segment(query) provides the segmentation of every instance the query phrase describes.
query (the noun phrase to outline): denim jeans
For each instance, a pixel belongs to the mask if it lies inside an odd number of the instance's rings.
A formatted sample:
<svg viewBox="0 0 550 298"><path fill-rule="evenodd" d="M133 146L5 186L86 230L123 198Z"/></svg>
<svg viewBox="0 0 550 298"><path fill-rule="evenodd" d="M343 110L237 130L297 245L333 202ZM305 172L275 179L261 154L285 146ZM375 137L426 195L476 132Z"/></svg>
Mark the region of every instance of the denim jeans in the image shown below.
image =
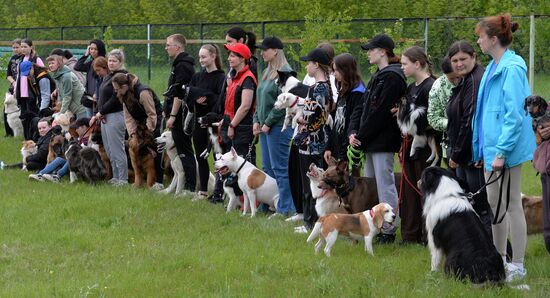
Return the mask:
<svg viewBox="0 0 550 298"><path fill-rule="evenodd" d="M279 193L279 200L277 206L277 212L283 214L292 214L296 211L291 194L288 176L288 161L290 149L290 142L292 135L292 130L290 129L281 132L282 125L278 125L271 127L268 134L262 133L260 135L260 141L262 156L263 170L270 176L274 178L277 182Z"/></svg>
<svg viewBox="0 0 550 298"><path fill-rule="evenodd" d="M38 173L41 174L54 174L57 170L57 174L60 178L65 175L66 175L69 170L69 166L67 160L60 157L56 157L53 161L46 165L47 166Z"/></svg>

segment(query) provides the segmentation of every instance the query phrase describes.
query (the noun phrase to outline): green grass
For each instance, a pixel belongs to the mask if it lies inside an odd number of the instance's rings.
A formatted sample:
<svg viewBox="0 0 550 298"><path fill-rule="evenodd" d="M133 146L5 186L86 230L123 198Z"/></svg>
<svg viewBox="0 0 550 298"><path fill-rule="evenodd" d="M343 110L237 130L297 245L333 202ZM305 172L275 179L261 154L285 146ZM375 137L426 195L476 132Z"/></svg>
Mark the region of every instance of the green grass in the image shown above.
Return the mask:
<svg viewBox="0 0 550 298"><path fill-rule="evenodd" d="M440 273L430 273L429 249L421 246L375 245L376 258L366 254L361 245L352 245L349 241L341 240L334 246L332 258L314 254L313 245L305 242L307 236L294 234L291 224L278 220L267 220L263 214L254 219L241 217L237 212L226 214L221 206L203 202L193 203L187 198L177 199L130 187L114 188L104 185L93 187L80 183L72 185L65 181L60 184L40 183L27 180L28 171L4 170L0 172L0 226L2 230L0 238L0 297L27 297L74 296L87 297L118 296L131 297L201 296L316 297L376 297L418 297L464 296L511 297L521 296L545 297L550 290L550 255L546 252L541 235L530 236L526 258L528 293L505 288L480 289L446 277ZM0 137L0 159L11 164L19 161L20 140ZM540 180L530 165L523 166L522 187L524 194L541 194ZM158 93L163 90L167 75L156 77L152 85Z"/></svg>
<svg viewBox="0 0 550 298"><path fill-rule="evenodd" d="M423 297L460 296L515 297L520 295L544 297L550 290L550 256L545 250L541 235L530 236L526 258L528 293L505 288L481 289L446 277L440 273L430 273L429 249L421 246L374 245L375 257L368 256L360 245L352 245L349 241L339 240L333 249L332 258L313 254L313 244L305 243L306 235L293 234L293 225L279 220L268 220L263 214L254 219L241 217L237 212L226 214L222 207L204 202L193 203L187 198L176 199L171 196L162 196L146 190L136 190L131 187L115 188L105 185L93 187L83 183L70 184L66 181L57 184L28 181L27 173L19 170L2 170L0 174L0 226L2 230L0 238L0 297L75 297L183 297L203 296L312 297L326 296L331 297ZM11 164L19 160L19 140L3 137L0 142L0 158ZM530 193L540 193L540 183L529 166L524 166L523 187Z"/></svg>

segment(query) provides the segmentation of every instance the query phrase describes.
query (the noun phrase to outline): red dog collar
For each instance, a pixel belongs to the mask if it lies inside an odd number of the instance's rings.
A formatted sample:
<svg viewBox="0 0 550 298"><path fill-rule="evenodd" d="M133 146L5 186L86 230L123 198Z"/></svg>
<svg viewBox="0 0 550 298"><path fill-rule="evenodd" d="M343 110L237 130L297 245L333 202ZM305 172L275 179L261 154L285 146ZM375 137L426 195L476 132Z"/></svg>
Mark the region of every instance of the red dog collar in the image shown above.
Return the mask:
<svg viewBox="0 0 550 298"><path fill-rule="evenodd" d="M296 96L295 102L292 104L291 104L290 108L294 107L298 102L300 97Z"/></svg>

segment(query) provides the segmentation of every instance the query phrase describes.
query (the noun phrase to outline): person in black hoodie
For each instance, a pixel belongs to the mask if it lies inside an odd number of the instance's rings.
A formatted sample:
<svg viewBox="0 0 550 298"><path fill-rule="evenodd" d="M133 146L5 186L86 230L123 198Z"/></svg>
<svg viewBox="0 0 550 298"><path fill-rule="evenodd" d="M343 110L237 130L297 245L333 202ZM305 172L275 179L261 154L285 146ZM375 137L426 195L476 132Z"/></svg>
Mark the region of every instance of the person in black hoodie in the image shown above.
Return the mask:
<svg viewBox="0 0 550 298"><path fill-rule="evenodd" d="M172 130L172 135L175 142L177 151L182 161L185 173L185 189L194 192L196 183L196 161L194 156L191 138L184 133L183 123L189 110L182 102L183 98L167 96L164 103L164 113L166 120L166 127ZM168 87L175 85L188 85L194 73L194 60L189 54L185 52L186 40L184 36L180 34L174 34L167 37L165 49L170 58L174 59L168 83Z"/></svg>
<svg viewBox="0 0 550 298"><path fill-rule="evenodd" d="M107 64L109 73L102 73L104 76L97 92L98 97L97 102L97 112L92 121L97 120L102 120L101 129L102 140L111 163L112 173L113 178L108 182L116 186L124 185L128 183L128 162L124 143L126 130L122 103L117 98L112 85L112 77L118 73L128 73L124 68L124 54L122 50L118 49L114 49L108 54ZM103 57L97 57L93 63L94 69L102 71L105 61Z"/></svg>
<svg viewBox="0 0 550 298"><path fill-rule="evenodd" d="M355 58L350 53L342 53L334 58L333 63L334 74L338 91L338 99L336 105L336 109L333 129L329 135L329 141L323 157L328 164L331 158L335 158L336 160L347 159L347 150L349 143L349 131L352 112L361 108L363 103L363 96L366 91L366 88L362 80Z"/></svg>
<svg viewBox="0 0 550 298"><path fill-rule="evenodd" d="M86 73L85 93L83 97L81 102L89 112L90 111L93 113L98 112L93 109L97 102L96 89L100 83L100 79L96 72L94 71L92 66L93 60L99 57L105 57L106 51L105 44L100 39L95 39L90 41L86 51L84 55L80 57L74 67L74 70Z"/></svg>
<svg viewBox="0 0 550 298"><path fill-rule="evenodd" d="M211 112L221 93L225 78L225 74L223 70L219 48L213 44L207 44L202 46L199 52L199 61L203 69L199 72L194 74L189 85L189 92L187 101L190 111L195 114L192 133L194 147L198 166L200 185L198 192L194 200L206 199L208 195L207 190L210 172L208 160L200 157L200 155L207 147L209 140L207 129L202 127L198 124L197 119ZM222 197L210 199L214 202L223 201Z"/></svg>
<svg viewBox="0 0 550 298"><path fill-rule="evenodd" d="M462 77L461 81L453 90L446 107L446 111L448 119L447 132L450 150L449 161L449 166L456 171L457 177L467 182L468 189L466 191L474 193L485 184L484 171L482 167L475 167L472 158L472 120L475 114L479 86L485 69L477 63L475 49L466 41L462 40L454 43L449 48L448 53L454 72ZM473 206L480 219L488 233L492 235L491 223L492 219L490 207L485 189L483 189L479 194L475 196Z"/></svg>
<svg viewBox="0 0 550 298"><path fill-rule="evenodd" d="M397 210L398 196L393 172L394 156L400 149L401 137L397 122L392 110L400 101L405 94L406 88L406 81L399 62L400 58L393 53L394 43L390 37L383 33L374 37L369 43L362 45L363 49L368 51L369 62L378 66L378 70L373 74L367 86L367 90L364 95L362 109L355 109L351 116L349 131L349 143L355 148L365 152L365 177L376 178L379 201L387 203ZM395 241L395 234L397 227L397 221L392 224L384 223L381 233L377 236L377 241L381 243L390 243Z"/></svg>

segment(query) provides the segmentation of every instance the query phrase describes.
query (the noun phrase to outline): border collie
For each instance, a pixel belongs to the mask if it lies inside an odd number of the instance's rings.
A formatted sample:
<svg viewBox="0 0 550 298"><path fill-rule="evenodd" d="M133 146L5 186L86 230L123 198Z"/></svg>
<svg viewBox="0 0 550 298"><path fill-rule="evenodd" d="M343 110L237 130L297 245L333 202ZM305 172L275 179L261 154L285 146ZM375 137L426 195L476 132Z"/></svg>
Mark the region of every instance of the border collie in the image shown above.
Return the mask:
<svg viewBox="0 0 550 298"><path fill-rule="evenodd" d="M425 107L417 106L413 103L409 103L405 97L403 97L399 106L399 110L397 120L399 128L404 135L409 135L413 136L413 140L411 144L411 148L410 155L411 157L415 155L417 149L423 148L428 145L432 153L426 161L431 162L431 166L436 165L440 158L437 149L435 137L433 133L429 131L426 131L420 127L420 122L423 117L425 117L427 111Z"/></svg>
<svg viewBox="0 0 550 298"><path fill-rule="evenodd" d="M431 271L437 271L445 258L444 267L445 273L460 279L468 279L474 283L494 282L499 283L505 280L505 272L503 260L493 244L492 239L484 228L478 216L472 207L453 173L448 170L437 167L429 167L424 170L419 185L425 198L423 213L425 219L428 236L428 243L431 254Z"/></svg>

